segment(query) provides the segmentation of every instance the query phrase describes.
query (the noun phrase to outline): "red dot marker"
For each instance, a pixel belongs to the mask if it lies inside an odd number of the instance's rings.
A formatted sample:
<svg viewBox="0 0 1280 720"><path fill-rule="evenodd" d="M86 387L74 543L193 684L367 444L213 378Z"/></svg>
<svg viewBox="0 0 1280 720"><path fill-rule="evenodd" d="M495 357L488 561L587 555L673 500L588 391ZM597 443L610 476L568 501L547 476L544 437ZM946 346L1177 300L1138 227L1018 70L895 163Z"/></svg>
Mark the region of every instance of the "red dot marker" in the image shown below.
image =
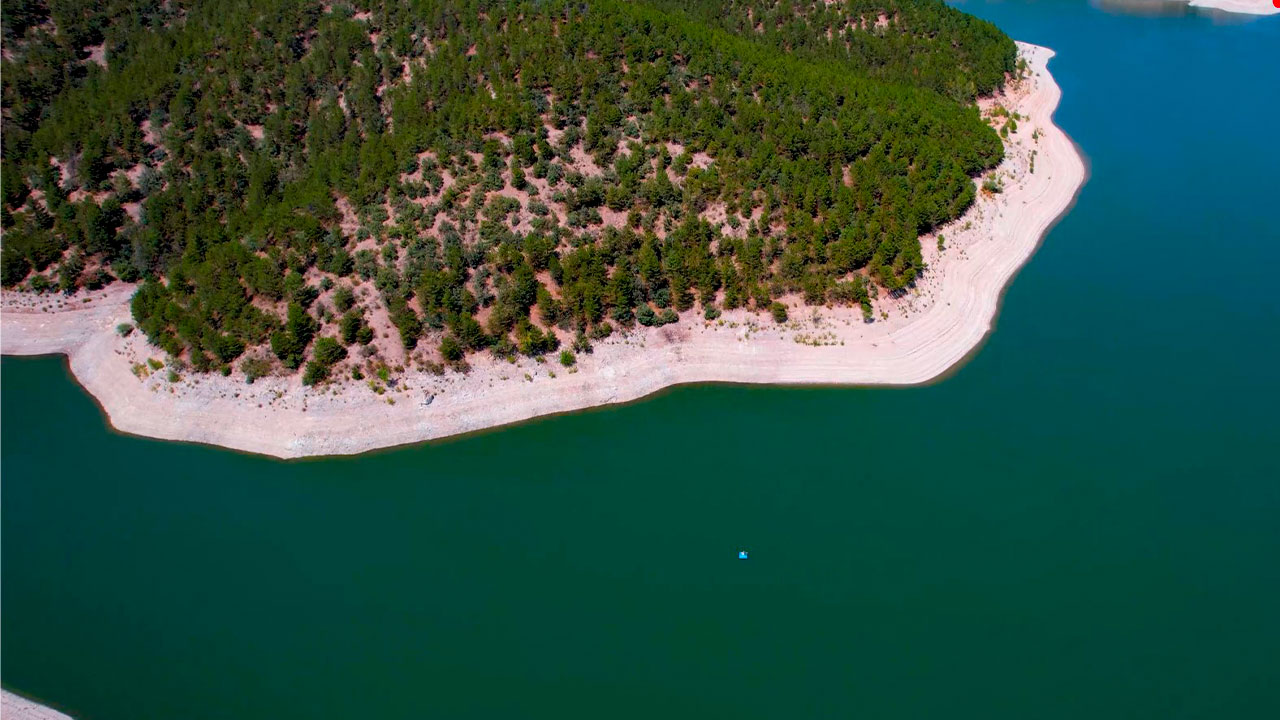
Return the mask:
<svg viewBox="0 0 1280 720"><path fill-rule="evenodd" d="M1280 9L1280 0L1273 0L1273 4L1276 8Z"/></svg>

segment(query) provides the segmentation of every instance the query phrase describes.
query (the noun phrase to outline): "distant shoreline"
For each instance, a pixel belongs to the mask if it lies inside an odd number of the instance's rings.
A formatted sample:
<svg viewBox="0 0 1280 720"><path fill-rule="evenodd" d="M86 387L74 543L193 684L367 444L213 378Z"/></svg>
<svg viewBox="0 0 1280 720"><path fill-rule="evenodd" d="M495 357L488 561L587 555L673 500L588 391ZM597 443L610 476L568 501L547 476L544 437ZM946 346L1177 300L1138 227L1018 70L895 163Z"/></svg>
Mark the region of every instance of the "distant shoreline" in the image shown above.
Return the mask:
<svg viewBox="0 0 1280 720"><path fill-rule="evenodd" d="M1217 10L1230 13L1263 16L1280 14L1280 10L1269 0L1190 0L1189 5L1193 7Z"/></svg>
<svg viewBox="0 0 1280 720"><path fill-rule="evenodd" d="M1275 6L1271 0L1092 0L1094 4L1104 10L1141 16L1181 15L1190 12L1210 16L1224 14L1254 16L1264 16L1280 14L1280 9Z"/></svg>
<svg viewBox="0 0 1280 720"><path fill-rule="evenodd" d="M932 381L959 365L979 347L992 328L1005 287L1036 249L1050 226L1069 208L1086 177L1085 163L1070 139L1051 120L1062 93L1045 67L1054 53L1047 48L1018 43L1031 75L979 104L988 110L998 103L1021 116L1006 144L1006 160L986 177L998 178L1003 192L984 193L965 215L940 230L942 250L936 234L921 239L927 272L903 298L877 300L875 323L864 323L858 308L809 308L792 299L789 322L779 325L764 315L737 309L712 322L691 316L663 328L642 328L598 342L592 354L580 354L575 368L526 359L513 364L486 356L473 357L471 373L438 376L412 369L382 395L356 380L309 389L296 376L263 378L248 386L240 376L192 375L170 382L167 370L153 370L146 361L165 357L137 332L122 338L115 327L131 321L129 301L135 287L121 284L71 297L6 293L0 306L0 350L19 355L65 353L74 376L98 401L114 427L123 432L162 439L203 443L281 458L352 454L474 432L542 416L637 400L670 386L712 382L767 384L910 385Z"/></svg>

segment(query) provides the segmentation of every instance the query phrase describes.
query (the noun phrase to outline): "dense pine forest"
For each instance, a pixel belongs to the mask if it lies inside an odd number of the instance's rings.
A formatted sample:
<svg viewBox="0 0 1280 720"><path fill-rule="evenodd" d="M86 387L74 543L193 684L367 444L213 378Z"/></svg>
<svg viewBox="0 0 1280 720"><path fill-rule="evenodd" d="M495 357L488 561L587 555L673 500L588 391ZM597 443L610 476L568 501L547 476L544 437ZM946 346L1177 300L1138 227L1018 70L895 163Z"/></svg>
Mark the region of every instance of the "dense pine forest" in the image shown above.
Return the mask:
<svg viewBox="0 0 1280 720"><path fill-rule="evenodd" d="M399 0L321 3L291 0L3 0L2 280L5 287L66 293L120 281L141 283L132 303L136 325L154 343L196 370L262 374L299 371L308 384L357 369L355 358L381 358L398 366L464 364L469 353L542 355L570 342L580 349L620 328L666 324L690 312L713 320L724 309L745 308L786 316L778 298L795 297L810 305L860 305L868 316L877 294L907 288L923 269L918 235L961 214L974 198L974 177L1002 160L1003 146L971 101L1000 87L1015 61L1014 43L992 26L933 0L689 0Z"/></svg>

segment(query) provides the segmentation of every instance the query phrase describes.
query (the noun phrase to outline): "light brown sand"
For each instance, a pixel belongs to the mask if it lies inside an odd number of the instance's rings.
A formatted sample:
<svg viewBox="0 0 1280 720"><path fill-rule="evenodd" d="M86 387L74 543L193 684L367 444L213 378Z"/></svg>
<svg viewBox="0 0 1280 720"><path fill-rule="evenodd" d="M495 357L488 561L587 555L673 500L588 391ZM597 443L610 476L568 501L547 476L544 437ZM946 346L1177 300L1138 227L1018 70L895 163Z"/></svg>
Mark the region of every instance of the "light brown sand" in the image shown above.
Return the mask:
<svg viewBox="0 0 1280 720"><path fill-rule="evenodd" d="M737 310L712 323L692 316L666 328L644 328L597 343L594 354L581 356L573 372L549 358L543 364L524 358L514 365L485 356L473 358L471 373L436 376L412 370L382 396L356 381L313 389L301 386L299 378L264 378L249 386L238 376L194 375L170 383L167 371L139 370L149 357L164 357L136 332L124 339L115 332L117 323L130 321L127 285L71 299L70 308L44 313L29 306L49 299L9 293L0 306L0 347L9 354L67 353L75 376L99 400L116 429L151 437L207 443L285 458L354 453L474 431L548 414L637 399L672 385L695 382L889 384L915 384L935 378L965 358L989 332L1004 286L1034 251L1049 225L1066 210L1085 177L1085 165L1067 136L1050 121L1061 92L1045 68L1052 50L1020 43L1033 75L995 101L1025 116L1007 142L1007 159L994 172L1003 178L1005 192L981 198L966 215L944 230L946 250L939 252L934 236L921 240L928 271L903 299L877 301L875 323L865 324L856 308L812 309L792 302L791 321L781 327L762 315Z"/></svg>

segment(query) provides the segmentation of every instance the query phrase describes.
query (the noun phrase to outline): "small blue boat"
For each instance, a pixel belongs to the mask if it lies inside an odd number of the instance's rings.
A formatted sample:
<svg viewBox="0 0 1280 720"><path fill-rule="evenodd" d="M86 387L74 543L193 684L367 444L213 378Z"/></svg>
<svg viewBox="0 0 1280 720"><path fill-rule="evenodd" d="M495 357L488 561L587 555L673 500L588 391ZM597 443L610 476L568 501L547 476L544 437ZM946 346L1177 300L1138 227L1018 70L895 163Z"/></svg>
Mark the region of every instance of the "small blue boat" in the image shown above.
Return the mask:
<svg viewBox="0 0 1280 720"><path fill-rule="evenodd" d="M738 559L743 560L748 560L748 552L744 550L738 552Z"/></svg>

